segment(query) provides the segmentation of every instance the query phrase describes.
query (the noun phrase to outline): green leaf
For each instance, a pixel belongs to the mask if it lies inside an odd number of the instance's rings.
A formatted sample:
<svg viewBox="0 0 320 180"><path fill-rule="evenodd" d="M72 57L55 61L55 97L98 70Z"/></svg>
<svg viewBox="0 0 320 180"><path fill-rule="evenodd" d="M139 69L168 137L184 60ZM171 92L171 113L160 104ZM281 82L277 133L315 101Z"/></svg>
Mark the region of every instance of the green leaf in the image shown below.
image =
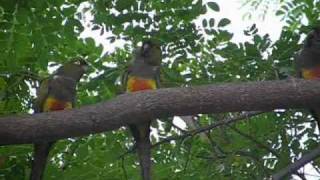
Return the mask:
<svg viewBox="0 0 320 180"><path fill-rule="evenodd" d="M220 10L219 5L215 2L208 2L207 4L209 8L213 10L214 11L215 11L219 12Z"/></svg>
<svg viewBox="0 0 320 180"><path fill-rule="evenodd" d="M231 21L230 20L226 18L223 18L219 21L218 26L219 27L223 27L231 23Z"/></svg>
<svg viewBox="0 0 320 180"><path fill-rule="evenodd" d="M276 15L279 16L286 14L285 13L285 12L281 10L277 10L279 11L276 11Z"/></svg>
<svg viewBox="0 0 320 180"><path fill-rule="evenodd" d="M132 6L134 6L132 5L136 2L132 0L125 0L123 1L117 1L116 5L116 9L120 11L127 9L128 9Z"/></svg>
<svg viewBox="0 0 320 180"><path fill-rule="evenodd" d="M15 72L19 69L17 68L18 66L17 60L15 55L17 55L13 52L9 52L6 57L6 63L8 67L8 71L9 69L11 72Z"/></svg>
<svg viewBox="0 0 320 180"><path fill-rule="evenodd" d="M206 19L203 19L202 24L203 27L207 27L208 23Z"/></svg>
<svg viewBox="0 0 320 180"><path fill-rule="evenodd" d="M209 23L210 27L213 27L215 23L215 22L214 18L210 18Z"/></svg>

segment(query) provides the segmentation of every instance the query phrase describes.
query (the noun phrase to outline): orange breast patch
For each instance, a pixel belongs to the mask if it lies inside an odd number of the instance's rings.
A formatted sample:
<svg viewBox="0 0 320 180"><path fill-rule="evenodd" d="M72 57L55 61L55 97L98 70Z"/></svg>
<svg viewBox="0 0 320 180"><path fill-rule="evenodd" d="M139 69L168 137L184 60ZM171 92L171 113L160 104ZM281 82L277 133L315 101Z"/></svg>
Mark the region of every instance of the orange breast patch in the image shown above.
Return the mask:
<svg viewBox="0 0 320 180"><path fill-rule="evenodd" d="M317 67L309 69L302 69L302 74L303 78L311 80L318 79L320 79L320 66L317 66Z"/></svg>
<svg viewBox="0 0 320 180"><path fill-rule="evenodd" d="M137 77L131 76L128 79L127 86L127 90L128 92L132 92L151 89L156 89L156 81L152 79L145 79Z"/></svg>
<svg viewBox="0 0 320 180"><path fill-rule="evenodd" d="M72 104L73 103L69 102L60 101L54 98L50 97L48 97L45 102L43 108L43 110L44 112L55 111L68 109L72 109Z"/></svg>

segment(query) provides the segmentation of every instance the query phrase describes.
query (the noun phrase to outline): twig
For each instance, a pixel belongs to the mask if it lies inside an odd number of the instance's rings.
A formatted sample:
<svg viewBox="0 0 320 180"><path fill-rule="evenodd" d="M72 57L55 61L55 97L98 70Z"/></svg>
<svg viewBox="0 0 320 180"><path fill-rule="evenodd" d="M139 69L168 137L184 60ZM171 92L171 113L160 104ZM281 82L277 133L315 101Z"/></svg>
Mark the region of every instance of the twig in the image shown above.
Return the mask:
<svg viewBox="0 0 320 180"><path fill-rule="evenodd" d="M211 137L209 131L206 132L197 134L201 137L199 138L205 141L206 143L208 140L212 147L214 152L213 151L214 156L216 153L218 157L219 156L223 154L223 150L217 145ZM200 123L197 119L199 119L199 117L197 118L194 117L196 116L180 116L181 119L186 123L188 127L191 131L194 130L198 129L202 127Z"/></svg>
<svg viewBox="0 0 320 180"><path fill-rule="evenodd" d="M315 166L314 168L318 174L320 174L320 169L319 168ZM306 174L306 173L305 172L305 174ZM319 176L319 177L320 177L320 176Z"/></svg>
<svg viewBox="0 0 320 180"><path fill-rule="evenodd" d="M184 133L188 131L186 130L185 130L174 124L173 121L167 121L167 124L168 122L171 126L172 124L172 128L173 127Z"/></svg>
<svg viewBox="0 0 320 180"><path fill-rule="evenodd" d="M190 136L204 132L209 131L213 129L221 126L230 124L250 117L264 113L264 112L259 111L257 112L249 112L238 116L234 118L228 118L225 120L219 121L211 125L197 129L190 131L182 135L178 136L172 136L164 139L152 145L152 147L155 147L165 143L167 143L173 140L184 139Z"/></svg>
<svg viewBox="0 0 320 180"><path fill-rule="evenodd" d="M125 160L123 156L122 159L121 166L126 180L128 180L127 172L124 164L126 164L124 162Z"/></svg>
<svg viewBox="0 0 320 180"><path fill-rule="evenodd" d="M280 158L279 154L277 152L270 148L266 145L258 141L254 138L249 135L242 132L236 128L234 127L229 126L230 128L242 136L243 136L256 144L260 147L264 149L274 155L275 157ZM305 180L306 179L302 173L297 172L293 173L296 174L298 176L303 180Z"/></svg>
<svg viewBox="0 0 320 180"><path fill-rule="evenodd" d="M320 156L320 146L317 147L317 148L313 150L309 153L304 155L297 161L292 164L291 164L285 168L281 170L272 176L272 179L275 180L280 180L284 178L284 177L293 173L299 169L306 164Z"/></svg>
<svg viewBox="0 0 320 180"><path fill-rule="evenodd" d="M118 159L122 159L127 155L131 153L135 152L136 148L136 144L135 143L132 147L125 152L121 154L118 158Z"/></svg>
<svg viewBox="0 0 320 180"><path fill-rule="evenodd" d="M238 150L240 151L235 151L234 154L237 155L248 158L254 163L259 167L257 168L261 168L261 169L264 173L265 174L267 175L265 176L269 176L271 174L268 169L267 170L263 164L263 163L260 159L259 157L254 154L246 151L244 151Z"/></svg>
<svg viewBox="0 0 320 180"><path fill-rule="evenodd" d="M176 136L171 136L162 140L152 145L152 149L153 148L162 144L167 143L173 140L184 139L188 137L193 136L200 133L212 130L213 129L218 127L236 122L250 117L264 113L264 112L259 111L257 112L251 112L245 113L236 117L232 118L228 118L226 119L205 127L200 128L190 131L185 131L185 134ZM136 148L134 145L133 147L128 150L119 156L119 159L122 158L127 155L134 152Z"/></svg>
<svg viewBox="0 0 320 180"><path fill-rule="evenodd" d="M186 171L190 161L191 157L189 156L191 156L192 142L191 143L188 148L187 151L187 155L188 153L187 158L187 159L184 166L184 170L182 171L188 172Z"/></svg>
<svg viewBox="0 0 320 180"><path fill-rule="evenodd" d="M266 145L260 142L254 138L249 135L242 132L238 129L234 127L230 126L228 126L228 127L242 136L253 142L259 146L260 147L264 149L272 154L276 157L278 158L280 157L278 153L272 149L270 148Z"/></svg>
<svg viewBox="0 0 320 180"><path fill-rule="evenodd" d="M303 180L307 180L304 174L305 173L300 173L297 171L293 174L295 174L301 178Z"/></svg>
<svg viewBox="0 0 320 180"><path fill-rule="evenodd" d="M207 135L205 136L207 136L210 143L214 151L213 154L214 152L215 156L221 157L225 156L225 153L223 149L215 142L211 136L211 135L208 131L204 133Z"/></svg>

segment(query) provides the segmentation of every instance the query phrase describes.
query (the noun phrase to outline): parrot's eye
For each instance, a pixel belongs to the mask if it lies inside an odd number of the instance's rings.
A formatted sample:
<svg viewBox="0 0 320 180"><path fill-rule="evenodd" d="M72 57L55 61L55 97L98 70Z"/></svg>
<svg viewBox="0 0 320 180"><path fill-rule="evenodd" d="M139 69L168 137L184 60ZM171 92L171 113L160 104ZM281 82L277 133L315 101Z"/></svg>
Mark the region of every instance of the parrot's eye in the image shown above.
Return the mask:
<svg viewBox="0 0 320 180"><path fill-rule="evenodd" d="M143 51L149 50L148 49L152 46L150 44L146 43L143 45Z"/></svg>
<svg viewBox="0 0 320 180"><path fill-rule="evenodd" d="M82 65L81 68L85 71L87 71L89 68L89 66L87 65Z"/></svg>
<svg viewBox="0 0 320 180"><path fill-rule="evenodd" d="M74 64L77 65L81 65L81 62L79 61L75 61Z"/></svg>
<svg viewBox="0 0 320 180"><path fill-rule="evenodd" d="M54 75L53 78L54 79L58 79L60 77L58 75Z"/></svg>

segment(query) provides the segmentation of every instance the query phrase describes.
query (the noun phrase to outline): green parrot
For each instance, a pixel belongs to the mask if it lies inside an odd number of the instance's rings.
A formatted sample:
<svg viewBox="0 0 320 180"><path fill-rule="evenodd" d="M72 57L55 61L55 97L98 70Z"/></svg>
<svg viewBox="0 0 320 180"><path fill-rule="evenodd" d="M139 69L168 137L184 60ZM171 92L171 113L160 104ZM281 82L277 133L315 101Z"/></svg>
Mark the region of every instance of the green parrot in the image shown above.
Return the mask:
<svg viewBox="0 0 320 180"><path fill-rule="evenodd" d="M135 50L132 64L128 67L127 71L124 76L123 81L127 93L132 92L157 89L160 83L160 68L162 59L162 55L161 51L160 46L155 40L148 40L143 42L143 45ZM129 125L129 127L136 143L135 145L137 150L138 155L141 168L141 174L144 180L151 180L151 143L149 138L150 134L150 129L151 119L149 122L138 124L133 124Z"/></svg>
<svg viewBox="0 0 320 180"><path fill-rule="evenodd" d="M317 27L307 35L306 39L305 39L303 48L300 51L295 58L295 65L298 77L310 80L320 80L320 27ZM319 130L320 130L320 107L314 107L310 110L314 118L317 122Z"/></svg>
<svg viewBox="0 0 320 180"><path fill-rule="evenodd" d="M82 76L85 72L88 67L87 63L83 59L79 58L65 64L59 68L57 70L51 77L45 80L41 83L40 87L37 92L37 97L34 109L36 114L37 113L55 111L70 109L75 106L76 98L76 86ZM34 144L34 154L31 173L30 180L41 180L45 169L48 156L51 148L55 142L41 142Z"/></svg>

